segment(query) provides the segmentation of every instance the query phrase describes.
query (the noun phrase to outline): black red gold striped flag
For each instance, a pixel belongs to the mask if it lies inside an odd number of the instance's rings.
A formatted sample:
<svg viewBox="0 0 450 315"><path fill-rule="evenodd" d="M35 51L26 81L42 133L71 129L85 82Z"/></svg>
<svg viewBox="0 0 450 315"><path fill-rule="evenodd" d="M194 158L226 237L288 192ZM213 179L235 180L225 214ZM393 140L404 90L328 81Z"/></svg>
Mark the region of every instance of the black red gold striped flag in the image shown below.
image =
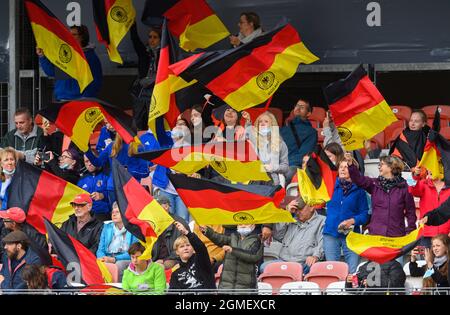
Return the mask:
<svg viewBox="0 0 450 315"><path fill-rule="evenodd" d="M375 86L370 80L361 64L345 78L330 84L325 88L324 93L340 137L347 151L357 150L364 147L364 140L370 139L397 120L395 116L384 98Z"/></svg>
<svg viewBox="0 0 450 315"><path fill-rule="evenodd" d="M147 0L143 12L142 21L149 17L166 17L169 22L168 26L170 31L179 38L181 48L187 51L193 51L199 48L206 48L223 39L230 35L229 31L207 3L205 0Z"/></svg>
<svg viewBox="0 0 450 315"><path fill-rule="evenodd" d="M262 163L259 159L252 145L249 141L237 141L233 142L219 142L188 146L145 152L137 153L135 157L147 160L174 170L184 174L192 174L209 165L221 175L231 181L238 182L246 182L250 180L259 181L269 181L270 179L266 172Z"/></svg>
<svg viewBox="0 0 450 315"><path fill-rule="evenodd" d="M418 166L424 167L430 171L434 179L439 178L445 181L446 185L450 185L450 142L447 140L440 134L433 130L430 130L428 136L428 140L427 140L422 158Z"/></svg>
<svg viewBox="0 0 450 315"><path fill-rule="evenodd" d="M71 33L51 11L38 0L25 0L25 5L34 35L36 40L37 46L43 50L47 58L50 62L73 78L78 81L81 92L94 80L87 60L81 46L72 35Z"/></svg>
<svg viewBox="0 0 450 315"><path fill-rule="evenodd" d="M45 225L49 240L59 259L63 264L66 270L70 272L71 279L72 281L88 285L107 283L112 283L112 277L104 262L100 261L93 253L82 244L74 238L58 228L48 220L45 218Z"/></svg>
<svg viewBox="0 0 450 315"><path fill-rule="evenodd" d="M298 183L300 195L307 204L314 205L322 204L330 200L334 191L335 184L337 176L337 169L322 149L319 154L313 153L306 165L306 170L298 169Z"/></svg>
<svg viewBox="0 0 450 315"><path fill-rule="evenodd" d="M45 234L44 217L60 227L74 212L70 202L79 194L87 192L77 186L70 183L46 171L28 164L25 162L19 161L17 165L16 170L9 188L11 192L8 199L8 207L19 207L23 209L27 215L26 219L27 223L34 227L40 234Z"/></svg>
<svg viewBox="0 0 450 315"><path fill-rule="evenodd" d="M116 159L113 159L112 166L114 187L119 208L121 212L123 222L126 229L140 240L146 248L145 252L142 254L141 259L150 259L153 246L157 239L164 231L168 227L174 222L173 218L165 211L157 201L153 199L146 189L124 169Z"/></svg>
<svg viewBox="0 0 450 315"><path fill-rule="evenodd" d="M171 182L196 222L201 225L208 224L255 224L285 222L295 222L290 212L279 208L279 206L285 195L285 190L279 186L251 185L229 185L207 180L193 178L178 174L170 174L169 177Z"/></svg>
<svg viewBox="0 0 450 315"><path fill-rule="evenodd" d="M270 98L284 81L292 77L296 73L300 63L309 64L319 59L306 48L294 26L288 24L284 24L271 31L257 37L248 43L229 50L209 55L207 62L195 62L179 75L187 81L196 79L214 94L238 111L246 109L263 103Z"/></svg>
<svg viewBox="0 0 450 315"><path fill-rule="evenodd" d="M418 156L408 143L407 137L405 133L408 133L404 130L397 138L392 145L389 152L390 155L396 156L400 158L411 168L416 166L419 162Z"/></svg>
<svg viewBox="0 0 450 315"><path fill-rule="evenodd" d="M106 119L127 144L134 142L140 143L136 132L132 127L132 117L128 115L121 110L103 101L95 99L80 99L82 100L72 101L65 103L52 104L51 106L41 110L39 113L53 123L67 136L71 138L72 142L81 150L85 152L89 149L89 139L98 123Z"/></svg>
<svg viewBox="0 0 450 315"><path fill-rule="evenodd" d="M132 0L92 0L93 13L97 31L97 36L100 42L105 43L110 60L118 63L123 64L122 59L118 51L118 47L120 43L129 30L132 25L135 21L136 12L132 2Z"/></svg>
<svg viewBox="0 0 450 315"><path fill-rule="evenodd" d="M346 238L347 247L360 256L376 262L382 264L397 258L406 254L419 244L418 243L423 234L423 225L406 236L400 237L390 237L374 235L364 235L351 231Z"/></svg>

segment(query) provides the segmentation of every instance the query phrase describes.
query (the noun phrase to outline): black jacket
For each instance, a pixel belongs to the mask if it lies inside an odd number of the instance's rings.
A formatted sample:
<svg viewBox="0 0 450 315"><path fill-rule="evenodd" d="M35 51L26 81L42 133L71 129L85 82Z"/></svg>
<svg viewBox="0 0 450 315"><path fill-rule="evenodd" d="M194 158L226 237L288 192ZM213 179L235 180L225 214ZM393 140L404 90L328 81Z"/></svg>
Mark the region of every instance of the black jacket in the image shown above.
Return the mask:
<svg viewBox="0 0 450 315"><path fill-rule="evenodd" d="M449 198L437 208L425 214L424 216L428 217L427 224L426 222L427 225L436 226L446 223L450 218L450 198Z"/></svg>
<svg viewBox="0 0 450 315"><path fill-rule="evenodd" d="M178 258L173 248L174 243L177 238L182 235L180 231L172 224L166 229L164 233L159 236L157 241L154 245L152 251L152 261L156 261L160 259L167 260L177 260ZM169 253L169 257L161 258L160 255L160 247L162 241L164 241ZM174 214L170 214L174 221L180 222L188 230L190 230L189 226L184 219Z"/></svg>
<svg viewBox="0 0 450 315"><path fill-rule="evenodd" d="M196 253L185 263L180 261L180 267L171 275L170 284L170 290L204 289L216 289L214 274L211 266L208 252L206 247L200 239L193 233L191 231L186 235L190 242Z"/></svg>
<svg viewBox="0 0 450 315"><path fill-rule="evenodd" d="M446 264L448 264L448 262L445 263L438 268L433 266L434 272L431 277L436 284L437 287L449 287L449 282L447 278L447 275L443 275L439 270L443 269ZM427 269L427 266L418 267L417 262L410 262L409 267L411 276L416 277L422 277L425 273Z"/></svg>
<svg viewBox="0 0 450 315"><path fill-rule="evenodd" d="M77 169L71 170L64 170L60 168L57 159L54 158L49 162L45 164L45 169L55 175L66 181L71 183L75 185L77 185L78 181L79 181L80 177L79 171Z"/></svg>
<svg viewBox="0 0 450 315"><path fill-rule="evenodd" d="M100 241L100 237L103 226L103 222L100 221L94 217L91 217L91 220L83 226L83 227L78 233L77 228L77 219L75 215L71 215L68 220L63 223L61 230L65 232L79 241L93 253L96 255L97 249Z"/></svg>

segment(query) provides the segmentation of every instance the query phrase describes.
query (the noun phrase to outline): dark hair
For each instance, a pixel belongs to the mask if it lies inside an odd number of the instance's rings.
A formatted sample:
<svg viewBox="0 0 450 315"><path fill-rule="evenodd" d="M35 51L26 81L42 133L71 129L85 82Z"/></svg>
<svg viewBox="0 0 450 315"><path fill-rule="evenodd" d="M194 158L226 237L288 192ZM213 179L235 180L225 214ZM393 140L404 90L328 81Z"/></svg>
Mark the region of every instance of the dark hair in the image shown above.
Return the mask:
<svg viewBox="0 0 450 315"><path fill-rule="evenodd" d="M22 271L22 279L27 283L28 289L44 289L48 288L48 281L47 276L45 272L44 266L32 265L25 265Z"/></svg>
<svg viewBox="0 0 450 315"><path fill-rule="evenodd" d="M326 150L335 155L336 157L336 165L338 165L340 161L344 158L344 152L342 148L338 143L332 142L330 143L328 143L324 148L324 150Z"/></svg>
<svg viewBox="0 0 450 315"><path fill-rule="evenodd" d="M427 123L427 116L425 112L421 109L414 109L411 113L411 117L412 115L412 114L417 113L421 116L423 122L426 123Z"/></svg>
<svg viewBox="0 0 450 315"><path fill-rule="evenodd" d="M152 26L149 30L148 32L151 33L149 32L153 32L157 33L160 39L162 38L162 31L161 27L156 26Z"/></svg>
<svg viewBox="0 0 450 315"><path fill-rule="evenodd" d="M74 25L69 28L72 29L77 30L81 39L81 44L82 48L86 47L89 43L90 38L89 33L89 31L86 25L79 25L81 26Z"/></svg>
<svg viewBox="0 0 450 315"><path fill-rule="evenodd" d="M253 26L255 30L261 27L260 18L255 12L244 12L239 16L245 16L248 22L253 24Z"/></svg>
<svg viewBox="0 0 450 315"><path fill-rule="evenodd" d="M391 168L393 176L394 175L400 175L404 168L404 162L399 158L395 156L384 156L380 157L380 162L382 162L386 163L387 166Z"/></svg>
<svg viewBox="0 0 450 315"><path fill-rule="evenodd" d="M306 99L302 98L299 98L296 103L296 106L298 102L301 101L305 102L308 106L308 112L311 113L313 109L313 106L312 106L310 101Z"/></svg>
<svg viewBox="0 0 450 315"><path fill-rule="evenodd" d="M29 109L25 107L22 107L18 108L15 112L14 116L24 115L22 114L24 114L28 116L28 118L32 118L32 115L30 109Z"/></svg>
<svg viewBox="0 0 450 315"><path fill-rule="evenodd" d="M134 243L129 247L128 252L129 255L133 255L137 252L139 252L144 253L145 249L145 248L141 243L137 242L135 243Z"/></svg>

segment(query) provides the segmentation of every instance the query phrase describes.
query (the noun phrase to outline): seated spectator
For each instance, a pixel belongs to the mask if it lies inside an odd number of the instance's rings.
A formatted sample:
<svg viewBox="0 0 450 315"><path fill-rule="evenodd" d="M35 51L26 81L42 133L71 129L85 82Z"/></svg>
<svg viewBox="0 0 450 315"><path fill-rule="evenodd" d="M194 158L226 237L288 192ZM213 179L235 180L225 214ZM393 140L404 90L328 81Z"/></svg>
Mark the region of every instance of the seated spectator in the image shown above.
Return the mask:
<svg viewBox="0 0 450 315"><path fill-rule="evenodd" d="M174 241L174 249L180 260L179 268L172 273L169 286L171 291L195 289L216 289L214 274L210 262L208 252L205 246L197 236L184 227L184 225L178 222L173 223L182 235Z"/></svg>
<svg viewBox="0 0 450 315"><path fill-rule="evenodd" d="M287 210L294 214L297 222L293 223L279 223L271 225L272 231L273 242L277 242L281 243L280 247L281 249L278 255L278 259L273 261L285 261L302 263L304 274L309 273L310 267L315 263L323 258L323 232L325 221L325 217L316 213L314 206L307 205L301 197L297 199L290 202L287 206ZM267 263L263 263L260 268L262 273ZM271 244L271 246L277 246L277 244Z"/></svg>
<svg viewBox="0 0 450 315"><path fill-rule="evenodd" d="M225 255L225 253L222 247L216 245L208 238L201 232L199 225L195 221L191 221L190 226L194 234L198 236L200 240L204 243L208 251L212 268L215 273L223 262ZM225 228L221 225L208 225L213 231L220 234L224 234Z"/></svg>
<svg viewBox="0 0 450 315"><path fill-rule="evenodd" d="M207 237L218 246L222 247L225 252L223 267L219 285L219 289L257 289L257 267L263 257L263 245L259 236L253 233L256 225L247 225L241 224L237 226L237 234L236 232L228 236L214 232L211 228L200 227Z"/></svg>
<svg viewBox="0 0 450 315"><path fill-rule="evenodd" d="M105 174L101 168L95 167L85 155L84 157L84 163L87 173L78 181L77 185L86 191L90 193L91 198L93 199L93 203L92 210L94 217L101 221L106 221L111 219L111 209L109 203L107 187L108 178L109 176Z"/></svg>
<svg viewBox="0 0 450 315"><path fill-rule="evenodd" d="M345 261L349 266L350 273L354 273L359 263L359 256L347 248L346 237L350 230L361 234L360 226L365 224L368 219L368 205L365 191L352 183L348 170L348 166L346 160L341 160L338 166L338 176L331 200L327 204L327 214L323 234L323 243L326 261L340 261L342 251L344 255Z"/></svg>
<svg viewBox="0 0 450 315"><path fill-rule="evenodd" d="M165 269L170 269L178 263L178 259L176 253L174 249L174 244L176 240L182 235L180 231L172 224L161 234L159 236L157 242L153 245L152 254L152 258L154 261L163 265ZM159 195L156 199L157 201L168 214L173 218L175 222L180 222L185 228L189 230L189 227L186 221L182 218L175 214L170 214L170 199L163 195Z"/></svg>
<svg viewBox="0 0 450 315"><path fill-rule="evenodd" d="M69 217L70 218L61 225L61 230L65 232L79 241L95 255L97 251L99 243L102 227L103 229L103 223L90 215L90 210L91 212L93 202L89 194L78 194L71 203L71 205L74 209L74 214Z"/></svg>
<svg viewBox="0 0 450 315"><path fill-rule="evenodd" d="M10 147L0 150L0 165L1 169L0 178L0 192L1 210L7 210L8 194L10 193L8 188L10 184L16 169L16 165L18 160L18 155L16 151Z"/></svg>
<svg viewBox="0 0 450 315"><path fill-rule="evenodd" d="M138 242L131 245L128 251L131 258L131 262L128 267L123 273L122 284L123 289L128 291L137 292L141 291L152 292L156 294L162 294L166 288L166 278L163 267L159 264L155 263L150 260L148 261L139 259L142 254L145 250L144 246Z"/></svg>
<svg viewBox="0 0 450 315"><path fill-rule="evenodd" d="M417 247L412 250L409 267L411 276L416 277L423 277L423 287L427 288L438 287L449 288L449 283L447 277L448 274L450 253L449 248L450 241L448 236L444 234L438 234L432 238L432 248L425 248L425 257L426 265L421 268L418 266L416 261L419 254L419 251Z"/></svg>
<svg viewBox="0 0 450 315"><path fill-rule="evenodd" d="M13 231L3 238L4 247L6 255L3 256L2 262L3 266L0 272L0 281L2 290L21 289L25 289L28 287L22 277L22 270L26 265L35 264L42 264L36 253L29 247L29 240L26 234L21 231Z"/></svg>
<svg viewBox="0 0 450 315"><path fill-rule="evenodd" d="M112 143L115 138L115 131L114 127L105 119L105 126L102 127L100 131L99 137L97 141L96 148L95 148L98 154L99 154L111 143Z"/></svg>
<svg viewBox="0 0 450 315"><path fill-rule="evenodd" d="M8 132L3 138L0 146L3 148L11 147L24 155L27 162L32 164L38 149L42 149L44 145L43 142L43 130L34 123L32 115L29 109L23 107L18 109L17 109L14 115L15 124L16 128Z"/></svg>
<svg viewBox="0 0 450 315"><path fill-rule="evenodd" d="M411 168L415 167L422 158L423 153L430 128L427 124L427 117L425 112L419 108L412 111L412 113L408 125L397 138L391 147L389 154L400 158ZM405 143L406 145L401 145L401 143Z"/></svg>
<svg viewBox="0 0 450 315"><path fill-rule="evenodd" d="M121 280L123 275L123 271L127 268L130 262L130 255L128 254L128 250L132 244L138 242L138 239L128 231L124 227L119 207L116 201L113 205L113 209L111 215L112 221L104 223L100 238L100 242L96 254L97 258L104 262L116 264L119 271L119 280Z"/></svg>
<svg viewBox="0 0 450 315"><path fill-rule="evenodd" d="M303 156L308 152L313 151L317 144L318 138L316 129L314 129L308 119L312 111L312 108L309 102L303 99L299 99L293 109L294 117L288 124L280 129L280 133L288 149L288 156L290 169L286 177L286 183L288 184L296 173L298 168L300 168L303 160Z"/></svg>
<svg viewBox="0 0 450 315"><path fill-rule="evenodd" d="M80 154L78 150L74 148L70 148L62 152L57 161L53 152L49 151L45 152L48 156L48 159L42 160L40 154L36 154L34 164L44 166L46 170L66 181L67 181L75 185L78 183L80 176L79 164L80 162Z"/></svg>
<svg viewBox="0 0 450 315"><path fill-rule="evenodd" d="M58 268L38 265L27 265L23 268L22 273L22 278L25 282L28 289L36 290L53 289L63 289L67 288L66 276L64 272Z"/></svg>
<svg viewBox="0 0 450 315"><path fill-rule="evenodd" d="M230 35L230 42L233 47L236 47L243 44L247 43L251 41L255 38L263 33L261 26L260 18L257 13L251 12L244 12L240 14L240 19L238 24L239 32L238 36Z"/></svg>

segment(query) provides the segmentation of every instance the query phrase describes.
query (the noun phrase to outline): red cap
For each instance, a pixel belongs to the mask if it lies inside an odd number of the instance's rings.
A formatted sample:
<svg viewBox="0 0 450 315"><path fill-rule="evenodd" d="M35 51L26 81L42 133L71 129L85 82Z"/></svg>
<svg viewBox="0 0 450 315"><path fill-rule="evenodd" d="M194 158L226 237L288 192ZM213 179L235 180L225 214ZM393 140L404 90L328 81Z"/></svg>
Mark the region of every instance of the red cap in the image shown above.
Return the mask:
<svg viewBox="0 0 450 315"><path fill-rule="evenodd" d="M71 205L74 204L92 204L93 201L92 200L89 194L84 194L86 193L77 195L71 203Z"/></svg>
<svg viewBox="0 0 450 315"><path fill-rule="evenodd" d="M22 223L25 221L26 217L26 215L23 209L17 207L14 207L10 208L5 211L0 211L0 218L9 220L13 221L17 223Z"/></svg>

